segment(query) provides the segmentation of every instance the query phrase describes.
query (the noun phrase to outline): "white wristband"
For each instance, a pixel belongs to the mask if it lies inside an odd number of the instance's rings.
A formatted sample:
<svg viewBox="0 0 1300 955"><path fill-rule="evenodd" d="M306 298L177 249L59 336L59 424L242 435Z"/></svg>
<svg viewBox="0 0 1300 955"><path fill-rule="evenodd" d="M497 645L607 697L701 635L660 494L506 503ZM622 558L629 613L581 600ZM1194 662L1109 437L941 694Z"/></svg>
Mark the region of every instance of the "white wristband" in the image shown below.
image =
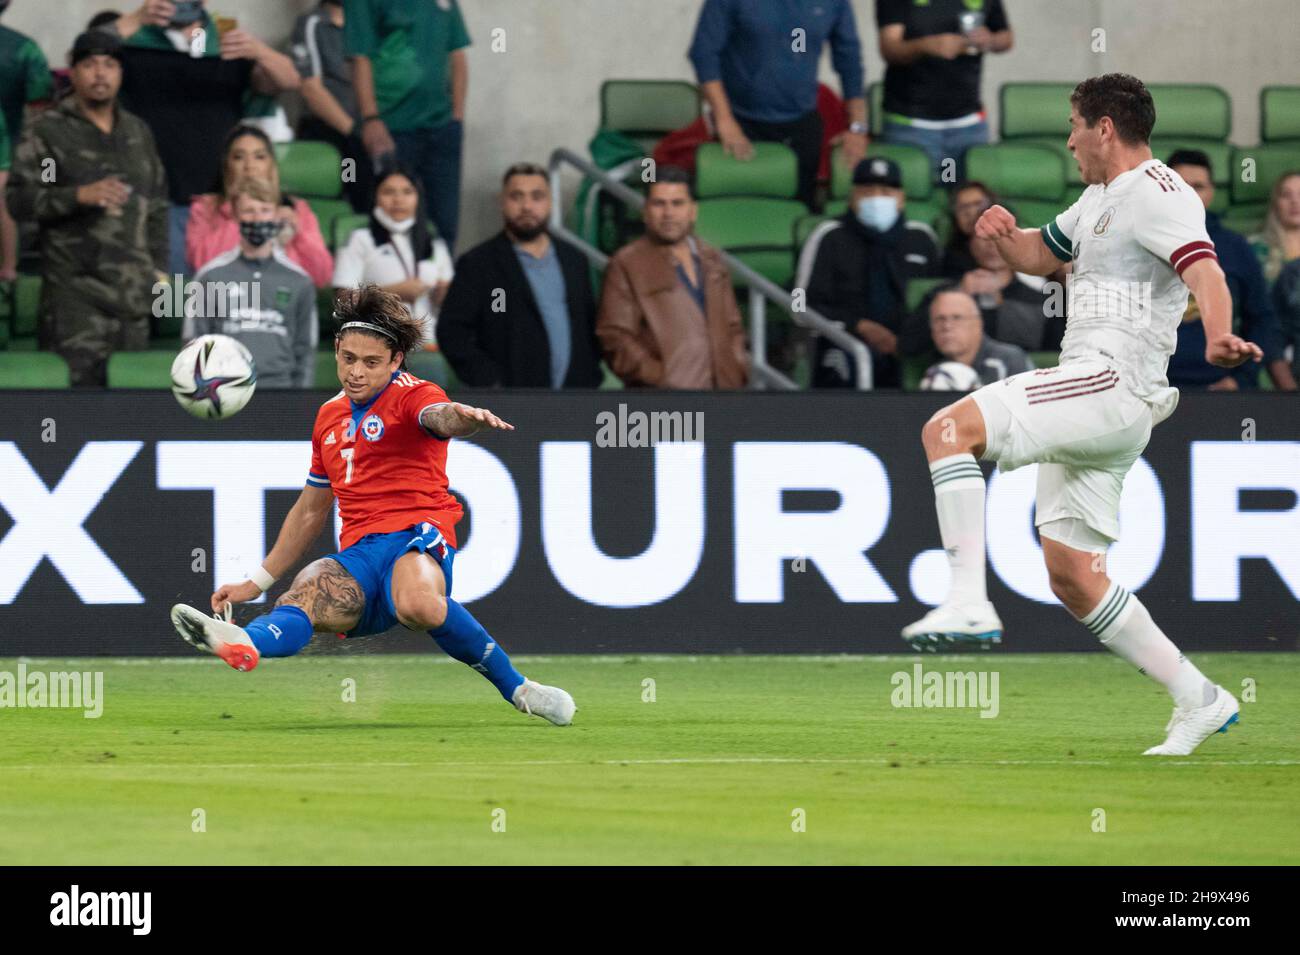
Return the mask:
<svg viewBox="0 0 1300 955"><path fill-rule="evenodd" d="M277 578L271 575L260 565L254 573L250 575L249 580L255 584L264 594L274 584Z"/></svg>

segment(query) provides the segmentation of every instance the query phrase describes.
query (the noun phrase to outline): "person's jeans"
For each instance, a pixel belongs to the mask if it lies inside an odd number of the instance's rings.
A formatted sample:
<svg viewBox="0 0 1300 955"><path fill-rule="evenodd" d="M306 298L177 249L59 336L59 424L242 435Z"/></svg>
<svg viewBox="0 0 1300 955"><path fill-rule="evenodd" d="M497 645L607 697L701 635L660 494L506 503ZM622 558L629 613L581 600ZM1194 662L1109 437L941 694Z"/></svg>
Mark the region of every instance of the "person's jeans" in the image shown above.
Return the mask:
<svg viewBox="0 0 1300 955"><path fill-rule="evenodd" d="M458 226L463 136L463 124L456 119L439 128L397 132L392 133L397 149L397 160L420 178L428 214L441 238L446 242L449 252L453 252Z"/></svg>
<svg viewBox="0 0 1300 955"><path fill-rule="evenodd" d="M191 269L187 266L186 235L190 214L190 205L172 205L169 212L169 275L190 275ZM206 263L194 263L195 271Z"/></svg>
<svg viewBox="0 0 1300 955"><path fill-rule="evenodd" d="M882 142L917 146L925 151L931 160L932 174L936 181L951 185L961 181L965 177L964 159L965 153L969 147L987 143L989 135L987 122L982 121L969 126L943 130L923 129L886 120L880 138ZM946 171L944 163L948 158L954 161L950 171Z"/></svg>

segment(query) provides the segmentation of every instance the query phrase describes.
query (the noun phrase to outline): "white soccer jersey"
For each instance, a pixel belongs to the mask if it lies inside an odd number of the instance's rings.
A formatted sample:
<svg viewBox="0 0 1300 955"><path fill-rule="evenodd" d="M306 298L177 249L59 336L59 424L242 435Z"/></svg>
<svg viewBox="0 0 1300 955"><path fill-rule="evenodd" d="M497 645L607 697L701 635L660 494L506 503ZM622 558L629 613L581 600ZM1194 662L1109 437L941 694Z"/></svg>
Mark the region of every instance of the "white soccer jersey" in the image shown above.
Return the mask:
<svg viewBox="0 0 1300 955"><path fill-rule="evenodd" d="M1180 276L1191 263L1216 256L1205 226L1205 208L1196 194L1176 173L1154 158L1114 178L1108 185L1092 184L1073 205L1040 231L1046 244L1060 260L1074 263L1069 287L1067 323L1060 360L1101 357L1114 362L1132 390L1150 404L1156 423L1169 415L1177 402L1177 390L1168 386L1166 371L1189 294Z"/></svg>

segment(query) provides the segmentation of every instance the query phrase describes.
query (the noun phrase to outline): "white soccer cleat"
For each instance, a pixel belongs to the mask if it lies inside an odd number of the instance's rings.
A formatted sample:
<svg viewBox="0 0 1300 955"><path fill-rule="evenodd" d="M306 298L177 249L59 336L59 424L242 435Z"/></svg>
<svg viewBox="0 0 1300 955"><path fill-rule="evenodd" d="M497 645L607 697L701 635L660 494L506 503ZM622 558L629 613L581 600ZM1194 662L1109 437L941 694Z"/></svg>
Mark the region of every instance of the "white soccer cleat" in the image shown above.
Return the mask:
<svg viewBox="0 0 1300 955"><path fill-rule="evenodd" d="M990 601L963 606L940 605L934 608L921 619L903 628L902 637L914 650L933 652L962 647L976 646L986 649L1001 642L1002 622Z"/></svg>
<svg viewBox="0 0 1300 955"><path fill-rule="evenodd" d="M221 616L210 616L188 605L178 604L171 609L171 619L179 635L198 649L215 654L233 668L240 671L248 671L256 667L260 660L259 652L245 631L231 622L232 606L227 602Z"/></svg>
<svg viewBox="0 0 1300 955"><path fill-rule="evenodd" d="M570 725L577 708L572 696L565 690L526 679L514 692L512 699L514 706L523 713L541 717L556 725Z"/></svg>
<svg viewBox="0 0 1300 955"><path fill-rule="evenodd" d="M1172 756L1188 756L1203 742L1216 733L1226 733L1230 725L1239 721L1239 705L1234 696L1216 684L1214 697L1208 705L1189 709L1175 708L1171 719L1166 727L1167 737L1164 743L1147 749L1143 755Z"/></svg>

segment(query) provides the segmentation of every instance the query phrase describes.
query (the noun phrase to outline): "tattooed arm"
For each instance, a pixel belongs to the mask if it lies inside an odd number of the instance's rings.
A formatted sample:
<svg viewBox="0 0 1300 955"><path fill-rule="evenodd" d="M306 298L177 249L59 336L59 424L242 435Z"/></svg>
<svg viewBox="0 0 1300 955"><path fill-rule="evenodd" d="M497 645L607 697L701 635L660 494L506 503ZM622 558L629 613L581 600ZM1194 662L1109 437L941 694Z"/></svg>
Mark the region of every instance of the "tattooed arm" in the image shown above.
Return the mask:
<svg viewBox="0 0 1300 955"><path fill-rule="evenodd" d="M515 427L504 421L487 409L474 407L456 402L446 402L428 406L421 411L419 419L421 426L432 435L446 439L471 435L484 426L494 429L512 431Z"/></svg>
<svg viewBox="0 0 1300 955"><path fill-rule="evenodd" d="M322 531L331 514L334 496L331 489L307 485L286 517L274 546L263 562L264 570L278 579L301 559L306 550ZM219 611L226 602L240 603L257 598L262 592L258 585L248 579L240 583L222 585L212 596L211 601L214 611Z"/></svg>

